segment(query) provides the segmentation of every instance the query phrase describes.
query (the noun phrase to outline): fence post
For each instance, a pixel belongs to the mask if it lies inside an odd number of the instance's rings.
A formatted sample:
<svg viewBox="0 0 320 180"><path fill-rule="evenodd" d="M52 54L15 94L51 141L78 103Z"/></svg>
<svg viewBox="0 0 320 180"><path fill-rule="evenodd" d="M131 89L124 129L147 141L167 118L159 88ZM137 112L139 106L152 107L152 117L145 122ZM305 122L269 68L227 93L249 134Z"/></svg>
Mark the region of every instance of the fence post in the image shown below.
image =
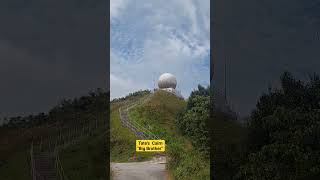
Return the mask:
<svg viewBox="0 0 320 180"><path fill-rule="evenodd" d="M40 153L42 150L42 135L40 138L40 148L39 146L40 149Z"/></svg>
<svg viewBox="0 0 320 180"><path fill-rule="evenodd" d="M59 136L59 140L61 144L63 144L62 135L62 130L60 128L59 134L60 132Z"/></svg>

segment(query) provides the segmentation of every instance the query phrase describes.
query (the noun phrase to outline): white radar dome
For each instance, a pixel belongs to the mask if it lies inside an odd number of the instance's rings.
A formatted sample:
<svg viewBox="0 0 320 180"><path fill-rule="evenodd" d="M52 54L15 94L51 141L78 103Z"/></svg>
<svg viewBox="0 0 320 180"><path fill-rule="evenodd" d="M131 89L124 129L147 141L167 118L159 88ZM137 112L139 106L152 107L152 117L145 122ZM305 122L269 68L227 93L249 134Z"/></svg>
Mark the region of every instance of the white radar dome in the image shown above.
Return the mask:
<svg viewBox="0 0 320 180"><path fill-rule="evenodd" d="M176 77L173 75L169 73L166 73L162 74L159 78L158 83L158 87L161 89L167 88L171 88L175 89L177 84Z"/></svg>

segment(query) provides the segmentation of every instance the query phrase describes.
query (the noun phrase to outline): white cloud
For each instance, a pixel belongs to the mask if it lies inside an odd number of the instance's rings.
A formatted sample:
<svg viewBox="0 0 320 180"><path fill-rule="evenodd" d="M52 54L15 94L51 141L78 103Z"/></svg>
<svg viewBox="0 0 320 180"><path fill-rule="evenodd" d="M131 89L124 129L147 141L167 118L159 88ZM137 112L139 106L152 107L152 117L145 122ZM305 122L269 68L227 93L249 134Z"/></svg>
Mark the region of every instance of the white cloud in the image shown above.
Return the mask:
<svg viewBox="0 0 320 180"><path fill-rule="evenodd" d="M125 9L127 4L129 0L110 0L110 10L111 18L115 18L119 16L124 9Z"/></svg>
<svg viewBox="0 0 320 180"><path fill-rule="evenodd" d="M199 84L208 84L209 80L209 66L203 67L204 61L208 61L210 45L209 39L209 0L179 0L169 1L165 3L161 0L141 0L137 1L126 1L126 7L121 15L111 22L111 71L113 78L111 81L111 90L118 93L114 97L126 95L134 89L140 89L143 87L153 88L154 82L162 72L169 72L176 75L178 82L178 87L182 92L184 96L188 96L190 92ZM120 75L127 86L121 85L115 82ZM129 86L135 87L130 89Z"/></svg>
<svg viewBox="0 0 320 180"><path fill-rule="evenodd" d="M129 78L124 78L117 76L112 73L110 73L110 78L111 86L114 90L115 91L111 91L111 99L115 98L116 97L120 97L124 96L128 94L128 92L132 92L137 91L141 89L146 89L147 87L143 85L139 84L138 84L131 79Z"/></svg>

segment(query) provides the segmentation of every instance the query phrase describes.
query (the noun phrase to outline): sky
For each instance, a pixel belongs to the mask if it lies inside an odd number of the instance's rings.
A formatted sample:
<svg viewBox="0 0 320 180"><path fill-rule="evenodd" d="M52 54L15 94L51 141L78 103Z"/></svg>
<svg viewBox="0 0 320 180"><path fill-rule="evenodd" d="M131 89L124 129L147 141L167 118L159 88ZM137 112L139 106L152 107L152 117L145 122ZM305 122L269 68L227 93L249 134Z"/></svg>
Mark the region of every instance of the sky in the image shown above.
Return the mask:
<svg viewBox="0 0 320 180"><path fill-rule="evenodd" d="M142 89L153 89L157 80L162 73L168 72L174 74L177 79L177 89L180 90L184 97L188 97L191 91L197 88L198 84L206 86L209 84L210 40L210 0L174 0L170 1L156 0L111 0L110 3L110 62L110 87L111 99L125 96L132 92Z"/></svg>
<svg viewBox="0 0 320 180"><path fill-rule="evenodd" d="M23 1L19 0L0 0L0 116L24 115L40 112L46 112L63 98L75 97L85 94L90 90L100 87L109 88L108 75L110 65L111 97L120 97L136 90L154 87L154 82L162 72L169 72L177 76L179 88L185 97L199 84L208 84L209 75L210 25L209 0L177 0L173 1L153 0L110 0L111 17L107 19L107 1L99 0L95 1L63 0L50 1L44 0ZM223 59L228 58L228 96L237 111L247 115L253 109L260 95L267 91L268 85L279 86L279 75L286 69L292 72L299 78L306 79L308 73L316 72L320 74L320 4L319 0L280 0L276 1L254 0L225 0L215 1L211 10L214 14L212 28L214 43L213 55L215 60L215 83L221 90L223 86ZM108 63L109 53L107 35L111 36L110 63ZM108 20L110 20L110 34L108 32Z"/></svg>
<svg viewBox="0 0 320 180"><path fill-rule="evenodd" d="M46 112L51 108L56 105L64 98L69 98L78 97L98 88L106 88L106 82L108 71L108 64L106 42L107 23L105 19L108 11L107 6L105 1L86 1L70 0L66 1L60 0L53 1L43 0L24 1L18 0L0 0L0 7L0 107L0 117L7 116L28 115L32 113Z"/></svg>
<svg viewBox="0 0 320 180"><path fill-rule="evenodd" d="M315 72L320 74L320 56L319 52L320 48L320 0L314 0L307 1L301 0L280 0L276 1L252 0L225 0L223 1L214 1L214 20L213 29L215 69L215 82L220 89L223 89L223 70L224 60L227 59L227 94L231 103L234 107L234 110L244 115L248 115L254 108L258 99L263 92L267 92L269 84L274 88L279 87L279 78L282 72L287 70L293 73L299 79L306 80L309 73Z"/></svg>

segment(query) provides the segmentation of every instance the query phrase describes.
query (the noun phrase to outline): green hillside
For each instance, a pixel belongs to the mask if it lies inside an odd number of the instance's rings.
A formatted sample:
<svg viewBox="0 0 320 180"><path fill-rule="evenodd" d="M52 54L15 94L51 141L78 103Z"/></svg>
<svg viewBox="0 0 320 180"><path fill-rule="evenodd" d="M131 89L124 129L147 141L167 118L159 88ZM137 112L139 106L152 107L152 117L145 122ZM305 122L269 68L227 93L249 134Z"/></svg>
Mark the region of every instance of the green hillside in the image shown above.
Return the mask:
<svg viewBox="0 0 320 180"><path fill-rule="evenodd" d="M190 137L182 135L182 134L177 125L177 116L181 111L185 109L187 105L186 101L178 98L172 94L162 91L156 91L152 97L146 102L131 109L130 108L129 115L130 119L137 122L160 138L166 140L166 154L168 158L167 168L171 173L174 179L184 180L185 179L209 179L210 171L210 163L208 158L205 158L204 154L194 147ZM124 161L128 160L135 150L135 137L131 131L121 126L119 118L118 108L127 103L131 100L124 100L111 104L111 159L114 160ZM137 156L143 157L139 159L145 159L147 154L138 153ZM123 151L118 152L119 148ZM147 95L142 95L141 98Z"/></svg>
<svg viewBox="0 0 320 180"><path fill-rule="evenodd" d="M106 179L107 175L106 170L107 172L106 165L107 161L106 160L108 155L107 153L106 138L106 134L100 130L96 130L91 137L86 137L82 138L79 142L74 145L62 150L60 154L61 163L64 169L65 173L70 180L89 180L87 179L93 180L97 180Z"/></svg>
<svg viewBox="0 0 320 180"><path fill-rule="evenodd" d="M21 117L14 117L8 118L8 123L4 125L0 126L0 179L9 180L31 180L30 167L30 149L32 142L36 145L41 142L45 144L50 141L57 139L61 133L63 136L68 135L70 131L76 128L80 129L93 122L98 122L100 128L96 129L93 136L84 137L74 145L63 150L60 155L60 159L63 167L66 167L66 174L72 174L74 171L80 177L95 177L97 174L97 179L100 177L107 177L105 166L106 160L100 157L107 157L107 149L105 139L109 138L105 136L106 132L105 122L109 107L108 104L109 95L100 89L96 91L91 92L87 95L77 98L64 100L53 108L47 113L43 113ZM69 168L72 164L74 168ZM84 164L86 166L79 167Z"/></svg>
<svg viewBox="0 0 320 180"><path fill-rule="evenodd" d="M193 144L190 137L183 135L176 122L178 114L186 108L187 102L178 98L172 94L162 91L157 91L151 99L151 100L140 106L138 106L131 110L130 115L132 119L143 125L162 139L166 140L167 147L166 148L166 153L169 159L167 168L168 168L175 179L209 179L210 171L210 163L208 158L205 158L203 152L199 151Z"/></svg>
<svg viewBox="0 0 320 180"><path fill-rule="evenodd" d="M135 143L136 137L129 129L125 128L121 125L119 114L119 108L131 103L135 102L151 93L147 91L140 91L129 95L125 98L113 101L110 105L111 106L110 123L110 162L125 162L129 160L135 153ZM135 160L140 161L148 159L153 155L149 153L138 153Z"/></svg>

